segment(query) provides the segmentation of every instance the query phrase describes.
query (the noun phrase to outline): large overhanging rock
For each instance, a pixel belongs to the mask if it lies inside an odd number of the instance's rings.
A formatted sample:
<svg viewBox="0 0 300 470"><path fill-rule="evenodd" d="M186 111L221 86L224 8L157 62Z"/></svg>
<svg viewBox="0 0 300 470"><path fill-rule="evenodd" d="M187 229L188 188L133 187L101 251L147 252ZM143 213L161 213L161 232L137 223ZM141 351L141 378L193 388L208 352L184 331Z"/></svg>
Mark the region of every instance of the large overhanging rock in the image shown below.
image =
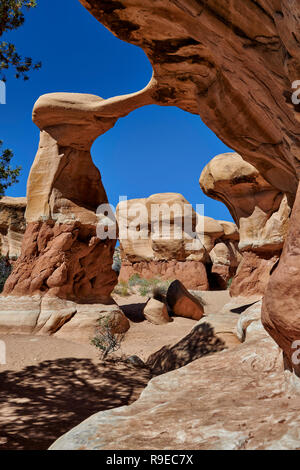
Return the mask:
<svg viewBox="0 0 300 470"><path fill-rule="evenodd" d="M300 5L298 1L284 0L236 0L232 2L221 0L135 0L121 0L109 2L105 0L79 0L93 15L119 38L143 48L153 65L155 86L150 97L156 104L177 106L191 113L199 114L203 120L227 146L233 149L256 167L265 180L293 200L299 181L300 138L299 133L299 107L292 103L293 83L300 78ZM274 314L271 307L264 306L269 316L276 315L277 319L273 324L279 338L286 335L286 342L292 341L293 335L289 333L290 328L285 319L291 315L297 322L296 313L300 308L298 297L291 298L291 290L283 296L285 284L298 290L300 272L290 250L288 251L276 271L276 288L272 293L284 306ZM293 265L293 277L287 281L285 274L289 269L284 263ZM292 224L297 222L293 217L290 228L294 234ZM290 350L285 346L286 353L290 356ZM286 249L290 249L292 241Z"/></svg>
<svg viewBox="0 0 300 470"><path fill-rule="evenodd" d="M204 239L197 235L197 215L190 204L182 195L174 193L163 193L153 195L145 199L135 199L118 203L116 214L119 227L119 237L121 246L122 266L119 278L126 281L134 274L138 274L144 278L148 279L156 277L167 280L179 279L187 288L204 290L208 290L208 283L205 264L208 255L205 247L202 243ZM221 225L218 230L222 230Z"/></svg>
<svg viewBox="0 0 300 470"><path fill-rule="evenodd" d="M300 6L298 2L287 0L262 0L258 3L251 0L238 0L231 2L220 0L197 1L193 0L122 0L108 2L104 0L79 0L83 5L103 24L119 38L142 47L152 64L157 85L152 94L153 102L164 105L174 105L192 113L199 114L205 123L228 145L257 167L264 177L283 192L295 193L298 181L299 136L297 114L291 100L292 82L299 79L300 73L299 46L299 28Z"/></svg>
<svg viewBox="0 0 300 470"><path fill-rule="evenodd" d="M21 248L23 236L26 228L25 215L24 217L26 206L26 198L20 197L15 198L6 196L0 199L0 254L11 259L18 258L21 253Z"/></svg>
<svg viewBox="0 0 300 470"><path fill-rule="evenodd" d="M255 167L243 160L241 156L235 153L228 153L215 156L204 169L200 178L200 185L205 194L226 204L238 226L240 236L239 249L243 254L243 258L238 268L237 274L232 283L230 292L232 296L263 294L266 288L272 268L279 258L288 229L290 210L288 197L265 180Z"/></svg>
<svg viewBox="0 0 300 470"><path fill-rule="evenodd" d="M287 196L266 181L254 166L245 161L241 156L235 153L228 153L216 156L208 163L202 172L200 179L200 186L206 195L223 202L228 208L239 228L240 241L239 246L240 251L267 252L274 253L282 250L288 227L290 211Z"/></svg>

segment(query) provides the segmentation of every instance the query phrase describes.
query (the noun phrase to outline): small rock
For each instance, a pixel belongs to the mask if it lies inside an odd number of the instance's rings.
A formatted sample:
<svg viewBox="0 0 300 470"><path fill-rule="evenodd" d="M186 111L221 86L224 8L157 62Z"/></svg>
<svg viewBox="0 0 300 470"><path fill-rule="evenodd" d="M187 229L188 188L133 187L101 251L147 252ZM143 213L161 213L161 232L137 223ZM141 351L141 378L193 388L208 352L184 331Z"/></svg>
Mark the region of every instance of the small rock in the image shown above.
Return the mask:
<svg viewBox="0 0 300 470"><path fill-rule="evenodd" d="M149 300L144 308L144 315L147 320L151 323L157 325L166 324L164 323L169 323L171 320L168 313L167 306L162 302L153 298L149 299Z"/></svg>

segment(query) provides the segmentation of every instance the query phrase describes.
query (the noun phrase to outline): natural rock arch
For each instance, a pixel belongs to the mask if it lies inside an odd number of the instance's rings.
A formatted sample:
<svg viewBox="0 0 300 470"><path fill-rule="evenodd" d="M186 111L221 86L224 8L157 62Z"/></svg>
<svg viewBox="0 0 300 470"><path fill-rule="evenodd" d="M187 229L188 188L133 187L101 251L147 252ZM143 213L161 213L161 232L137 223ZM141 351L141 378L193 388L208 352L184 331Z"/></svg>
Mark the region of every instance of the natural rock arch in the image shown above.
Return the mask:
<svg viewBox="0 0 300 470"><path fill-rule="evenodd" d="M156 103L174 105L201 116L206 125L229 147L235 150L256 167L267 181L284 193L289 194L289 200L295 197L299 181L299 111L292 101L292 83L300 77L300 6L298 2L287 0L240 0L232 1L212 0L160 0L156 2L149 0L122 0L111 2L103 0L79 0L83 5L103 24L118 37L143 48L152 64L157 85L152 96ZM283 349L290 369L300 373L292 362L292 343L300 333L300 322L298 318L300 309L299 294L300 262L298 255L300 242L298 229L296 225L300 202L299 191L281 261L271 277L263 304L263 322L271 335Z"/></svg>
<svg viewBox="0 0 300 470"><path fill-rule="evenodd" d="M241 0L231 1L209 0L205 2L201 0L121 0L109 2L105 0L80 0L84 6L119 38L142 47L152 63L154 76L147 88L139 93L103 101L96 97L87 97L82 101L82 95L41 97L35 109L34 119L42 130L42 142L38 160L42 159L44 145L53 153L53 159L57 164L56 170L52 167L54 179L59 183L60 149L64 149L72 160L78 152L88 160L88 148L92 140L112 126L117 119L139 106L149 104L172 105L201 116L206 125L225 143L251 162L274 187L294 198L299 180L299 111L291 102L292 82L300 77L300 4L287 0ZM269 332L284 350L291 369L296 369L292 363L292 342L300 334L299 306L299 292L300 262L298 255L300 241L296 225L300 202L298 193L282 258L270 281L263 305L263 320ZM66 188L45 187L48 199L34 203L29 196L28 220L33 221L42 214L48 219L50 213L64 198L57 193ZM86 227L90 224L91 208L81 203L70 206L83 218L78 222ZM6 287L6 292L18 293L20 261ZM38 226L31 225L35 245L48 222L40 221ZM29 191L34 174L41 178L36 161L29 182ZM93 286L81 295L86 299L93 297ZM66 275L63 268L54 278ZM89 232L89 243L97 243ZM66 199L74 203L72 192ZM29 227L27 237L31 241ZM47 241L48 233L42 239ZM109 289L114 284L109 281Z"/></svg>

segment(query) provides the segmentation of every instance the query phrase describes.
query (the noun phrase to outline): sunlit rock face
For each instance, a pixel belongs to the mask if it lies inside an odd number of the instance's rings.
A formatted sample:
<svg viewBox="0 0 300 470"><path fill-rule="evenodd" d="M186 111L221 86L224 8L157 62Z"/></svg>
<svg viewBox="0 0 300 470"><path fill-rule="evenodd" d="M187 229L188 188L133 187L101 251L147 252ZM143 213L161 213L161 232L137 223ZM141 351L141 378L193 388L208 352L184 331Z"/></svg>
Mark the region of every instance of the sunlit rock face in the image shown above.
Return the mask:
<svg viewBox="0 0 300 470"><path fill-rule="evenodd" d="M235 153L228 153L215 156L204 169L200 178L200 185L205 194L226 204L238 226L240 237L238 247L240 252L243 256L237 270L237 274L233 280L230 291L232 296L251 296L259 294L263 295L267 286L272 268L279 259L287 233L289 224L290 208L287 195L271 185L264 179L257 169L247 162L239 155Z"/></svg>
<svg viewBox="0 0 300 470"><path fill-rule="evenodd" d="M119 227L119 236L121 248L122 265L119 278L122 281L128 281L135 273L146 279L158 278L166 280L179 279L188 289L207 290L211 288L226 288L228 280L234 275L240 260L240 255L237 248L238 240L238 231L234 223L218 221L211 218L197 214L190 203L180 194L174 193L161 193L152 195L148 198L130 200L119 203L116 214Z"/></svg>
<svg viewBox="0 0 300 470"><path fill-rule="evenodd" d="M22 241L26 226L25 218L26 202L26 198L20 197L6 197L8 196L0 198L0 254L11 259L14 259L20 256Z"/></svg>

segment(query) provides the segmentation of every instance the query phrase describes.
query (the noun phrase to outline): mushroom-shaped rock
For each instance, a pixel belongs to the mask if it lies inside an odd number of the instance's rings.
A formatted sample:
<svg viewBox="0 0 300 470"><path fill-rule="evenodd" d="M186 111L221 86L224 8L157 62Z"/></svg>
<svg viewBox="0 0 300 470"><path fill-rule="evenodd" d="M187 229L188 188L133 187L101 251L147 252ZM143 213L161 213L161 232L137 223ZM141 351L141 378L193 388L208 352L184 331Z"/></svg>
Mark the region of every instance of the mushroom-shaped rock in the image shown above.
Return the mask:
<svg viewBox="0 0 300 470"><path fill-rule="evenodd" d="M208 254L203 242L203 233L197 233L198 221L198 216L190 204L182 195L175 193L164 193L153 195L145 199L135 199L118 203L116 214L119 228L119 236L121 248L122 264L119 279L126 281L133 275L137 274L146 279L157 277L167 280L179 279L189 288L193 289L208 290L208 283L205 264ZM222 233L222 226L216 226L214 234Z"/></svg>
<svg viewBox="0 0 300 470"><path fill-rule="evenodd" d="M239 229L239 251L244 254L236 276L231 284L231 294L235 296L263 293L267 285L271 270L280 255L287 232L290 212L288 197L265 180L258 170L236 153L228 153L215 156L204 169L200 178L200 185L205 194L226 204ZM247 289L244 288L248 278ZM249 277L249 269L251 274L251 281ZM223 224L224 228L230 229Z"/></svg>

